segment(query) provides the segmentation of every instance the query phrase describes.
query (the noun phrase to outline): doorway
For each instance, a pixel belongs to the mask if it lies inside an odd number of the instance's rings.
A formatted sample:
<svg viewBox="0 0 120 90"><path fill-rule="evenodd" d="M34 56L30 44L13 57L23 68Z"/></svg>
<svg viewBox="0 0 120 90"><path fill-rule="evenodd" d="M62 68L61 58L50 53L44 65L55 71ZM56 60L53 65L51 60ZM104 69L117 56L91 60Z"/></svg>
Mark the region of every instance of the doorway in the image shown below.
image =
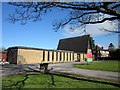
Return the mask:
<svg viewBox="0 0 120 90"><path fill-rule="evenodd" d="M80 61L80 54L77 54L77 61L81 62Z"/></svg>

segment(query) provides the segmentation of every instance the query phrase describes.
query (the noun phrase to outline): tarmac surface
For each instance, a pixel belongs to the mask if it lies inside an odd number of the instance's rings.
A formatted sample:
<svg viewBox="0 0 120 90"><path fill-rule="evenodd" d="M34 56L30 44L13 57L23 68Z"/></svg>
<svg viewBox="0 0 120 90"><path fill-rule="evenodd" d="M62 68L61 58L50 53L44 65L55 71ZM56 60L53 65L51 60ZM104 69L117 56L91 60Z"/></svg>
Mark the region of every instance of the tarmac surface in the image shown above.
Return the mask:
<svg viewBox="0 0 120 90"><path fill-rule="evenodd" d="M80 77L93 78L108 80L114 81L116 82L120 82L120 76L119 78L120 72L111 72L105 71L91 70L83 69L75 68L74 69L73 64L83 64L87 62L72 62L70 63L63 63L49 64L48 66L48 70L51 72L56 72L66 74L72 75L76 75ZM26 72L35 70L39 72L39 66L40 68L39 64L33 65L20 65L8 64L4 64L6 65L1 65L0 70L0 74L1 72L0 76L8 75L12 75L17 74L26 73Z"/></svg>

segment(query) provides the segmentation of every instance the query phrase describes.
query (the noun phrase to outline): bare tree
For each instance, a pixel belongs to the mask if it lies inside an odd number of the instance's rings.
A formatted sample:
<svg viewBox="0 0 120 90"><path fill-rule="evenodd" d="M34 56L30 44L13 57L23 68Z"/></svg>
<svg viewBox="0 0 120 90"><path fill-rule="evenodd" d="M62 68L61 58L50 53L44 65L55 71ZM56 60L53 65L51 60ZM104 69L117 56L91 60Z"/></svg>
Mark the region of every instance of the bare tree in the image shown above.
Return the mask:
<svg viewBox="0 0 120 90"><path fill-rule="evenodd" d="M53 26L56 31L61 28L62 28L67 25L70 25L70 29L73 30L80 27L85 27L85 25L90 24L95 24L102 23L106 21L115 21L120 20L120 11L119 13L118 9L120 6L120 2L9 2L10 5L13 5L18 7L20 7L16 9L15 13L14 13L11 15L9 15L9 20L13 23L18 22L16 21L21 21L22 24L26 24L28 20L30 20L37 21L41 19L41 15L43 15L50 11L54 8L59 8L63 10L67 10L66 9L70 11L70 15L69 16L64 18L60 20L55 22ZM112 31L115 33L120 33L119 31ZM110 30L106 30L104 31L108 31Z"/></svg>

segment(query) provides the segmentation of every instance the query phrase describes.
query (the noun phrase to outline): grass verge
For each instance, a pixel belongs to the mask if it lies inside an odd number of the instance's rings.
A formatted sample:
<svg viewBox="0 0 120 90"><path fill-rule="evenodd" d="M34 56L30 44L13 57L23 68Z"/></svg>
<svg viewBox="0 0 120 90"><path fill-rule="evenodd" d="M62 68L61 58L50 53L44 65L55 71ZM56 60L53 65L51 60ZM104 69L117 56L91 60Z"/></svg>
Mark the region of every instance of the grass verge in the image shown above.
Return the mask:
<svg viewBox="0 0 120 90"><path fill-rule="evenodd" d="M2 79L2 88L5 89L9 88L10 89L12 88L17 89L32 88L119 88L119 87L113 84L107 83L100 81L94 81L82 79L73 78L60 75L59 73L59 75L55 74L45 74L33 72L30 73L29 73L22 75L6 76L5 75Z"/></svg>
<svg viewBox="0 0 120 90"><path fill-rule="evenodd" d="M73 65L74 67L84 69L97 70L107 71L120 72L119 66L117 65L120 65L120 61L103 61L99 62L94 62L87 64L77 64Z"/></svg>

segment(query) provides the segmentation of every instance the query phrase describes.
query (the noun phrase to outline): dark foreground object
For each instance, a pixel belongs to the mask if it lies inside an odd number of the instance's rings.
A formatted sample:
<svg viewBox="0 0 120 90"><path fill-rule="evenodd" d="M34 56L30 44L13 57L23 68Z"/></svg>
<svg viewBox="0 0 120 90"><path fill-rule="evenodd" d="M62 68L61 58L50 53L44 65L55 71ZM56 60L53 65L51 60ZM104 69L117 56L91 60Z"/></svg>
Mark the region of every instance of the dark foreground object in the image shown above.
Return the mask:
<svg viewBox="0 0 120 90"><path fill-rule="evenodd" d="M48 64L50 63L41 63L40 66L40 71L44 71L42 72L46 73L48 72Z"/></svg>

